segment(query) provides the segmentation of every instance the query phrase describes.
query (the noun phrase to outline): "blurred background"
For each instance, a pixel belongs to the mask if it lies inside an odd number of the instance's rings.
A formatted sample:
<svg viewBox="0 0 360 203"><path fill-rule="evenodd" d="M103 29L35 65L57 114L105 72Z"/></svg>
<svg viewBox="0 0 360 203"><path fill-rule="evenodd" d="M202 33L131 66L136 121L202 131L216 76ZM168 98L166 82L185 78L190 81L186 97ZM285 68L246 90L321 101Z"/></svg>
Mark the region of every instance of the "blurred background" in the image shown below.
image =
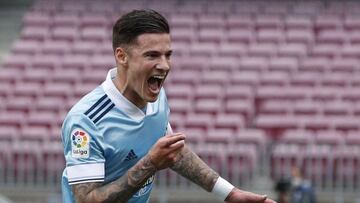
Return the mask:
<svg viewBox="0 0 360 203"><path fill-rule="evenodd" d="M172 71L166 83L166 89L171 109L171 123L175 131L184 131L187 135L187 142L204 160L224 177L240 188L267 195L283 203L314 203L313 198L322 203L360 203L360 1L210 0L111 0L107 1L93 0L72 1L68 0L0 0L0 195L0 203L61 203L60 177L65 166L60 135L60 128L64 117L73 104L82 96L100 84L105 78L107 71L115 65L111 43L112 26L118 17L133 9L152 8L165 15L170 22L174 53L172 60ZM161 171L157 176L151 202L167 203L174 202L216 202L216 198L169 171Z"/></svg>

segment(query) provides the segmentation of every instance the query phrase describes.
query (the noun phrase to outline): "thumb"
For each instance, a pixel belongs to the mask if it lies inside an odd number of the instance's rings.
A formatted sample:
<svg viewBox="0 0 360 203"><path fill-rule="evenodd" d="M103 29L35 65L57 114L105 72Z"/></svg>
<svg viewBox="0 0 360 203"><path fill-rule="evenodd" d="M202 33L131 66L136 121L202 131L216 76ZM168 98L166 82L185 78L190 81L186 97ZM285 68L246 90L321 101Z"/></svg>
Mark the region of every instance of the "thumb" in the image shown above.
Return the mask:
<svg viewBox="0 0 360 203"><path fill-rule="evenodd" d="M246 196L245 199L250 202L263 202L267 199L267 195L260 195L252 193L248 193L244 194Z"/></svg>

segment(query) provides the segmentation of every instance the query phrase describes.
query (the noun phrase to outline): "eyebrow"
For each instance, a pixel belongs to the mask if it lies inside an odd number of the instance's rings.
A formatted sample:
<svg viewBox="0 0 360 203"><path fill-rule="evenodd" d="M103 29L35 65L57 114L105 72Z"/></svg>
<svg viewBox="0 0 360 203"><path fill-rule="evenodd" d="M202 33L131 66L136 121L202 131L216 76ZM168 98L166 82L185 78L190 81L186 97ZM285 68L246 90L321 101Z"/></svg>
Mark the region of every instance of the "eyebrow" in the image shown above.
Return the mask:
<svg viewBox="0 0 360 203"><path fill-rule="evenodd" d="M145 52L141 55L145 55L143 56L150 54L161 54L161 52L159 51L154 50L150 50ZM165 52L165 55L170 54L170 56L173 52L173 50L169 50Z"/></svg>

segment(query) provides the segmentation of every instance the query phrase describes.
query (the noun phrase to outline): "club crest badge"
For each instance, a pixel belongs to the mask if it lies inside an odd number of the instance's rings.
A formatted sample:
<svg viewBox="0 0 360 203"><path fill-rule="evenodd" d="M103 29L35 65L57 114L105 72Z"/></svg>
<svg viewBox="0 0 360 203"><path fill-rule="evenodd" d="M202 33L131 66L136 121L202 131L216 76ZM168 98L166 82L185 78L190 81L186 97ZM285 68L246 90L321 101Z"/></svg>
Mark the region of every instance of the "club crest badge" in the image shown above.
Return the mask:
<svg viewBox="0 0 360 203"><path fill-rule="evenodd" d="M88 158L89 156L90 151L89 150L90 137L84 130L80 129L76 129L71 132L72 151L72 157L75 158Z"/></svg>

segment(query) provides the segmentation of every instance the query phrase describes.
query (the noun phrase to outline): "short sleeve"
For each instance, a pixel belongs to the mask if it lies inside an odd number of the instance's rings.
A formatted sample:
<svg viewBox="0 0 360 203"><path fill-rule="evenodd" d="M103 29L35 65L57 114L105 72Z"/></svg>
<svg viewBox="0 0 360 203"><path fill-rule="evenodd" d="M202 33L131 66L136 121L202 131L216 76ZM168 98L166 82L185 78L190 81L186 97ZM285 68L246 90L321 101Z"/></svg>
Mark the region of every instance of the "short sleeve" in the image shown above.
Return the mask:
<svg viewBox="0 0 360 203"><path fill-rule="evenodd" d="M62 129L62 138L64 146L64 154L66 162L66 171L69 185L70 185L88 182L103 182L105 174L104 169L105 160L102 146L103 142L103 137L92 121L82 114L77 115L68 115L64 122Z"/></svg>

